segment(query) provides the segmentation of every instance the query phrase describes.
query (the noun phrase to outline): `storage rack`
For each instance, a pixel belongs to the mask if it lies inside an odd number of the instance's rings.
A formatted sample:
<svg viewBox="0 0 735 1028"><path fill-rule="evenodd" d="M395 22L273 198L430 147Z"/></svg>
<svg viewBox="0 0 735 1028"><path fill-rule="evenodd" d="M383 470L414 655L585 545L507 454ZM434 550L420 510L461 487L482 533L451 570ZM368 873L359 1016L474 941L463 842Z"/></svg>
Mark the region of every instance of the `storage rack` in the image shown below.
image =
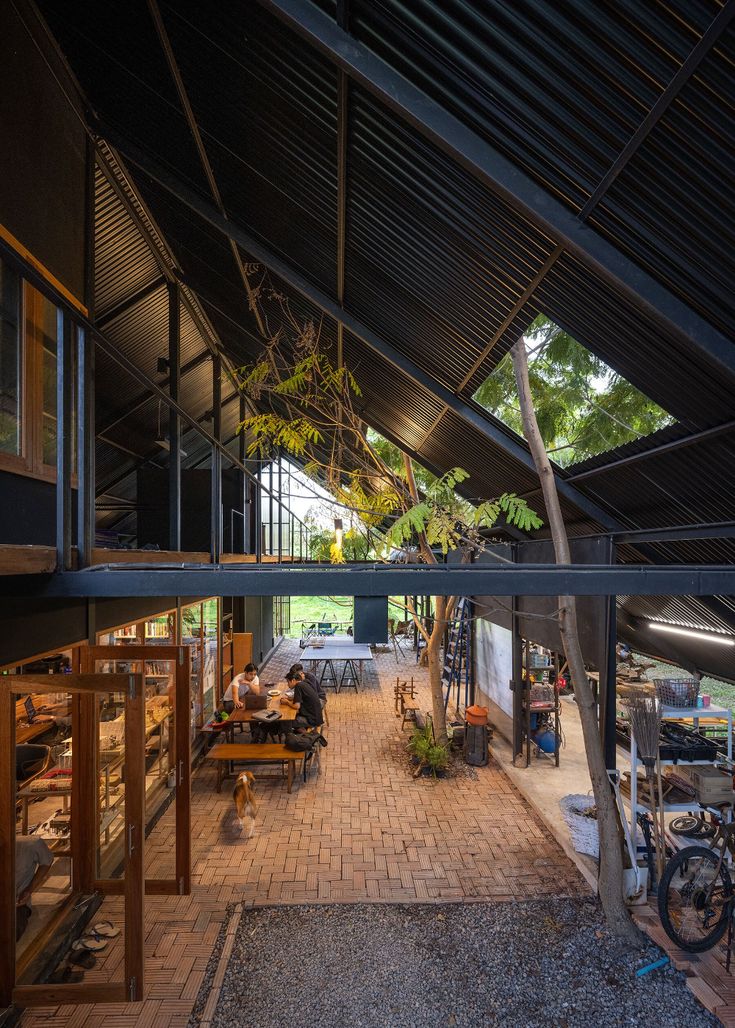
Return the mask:
<svg viewBox="0 0 735 1028"><path fill-rule="evenodd" d="M695 707L684 708L662 707L662 720L674 721L679 720L692 721L695 729L699 727L700 721L715 720L727 722L727 759L732 760L733 715L730 709L714 706L700 708ZM638 756L637 745L634 734L631 729L630 750L631 784L630 806L631 812L631 833L634 844L637 848L637 812L648 812L648 807L638 802L638 778L637 771L640 760ZM700 806L694 798L686 802L662 804L664 812L687 812ZM712 765L713 760L675 761L671 759L661 759L661 766L668 766Z"/></svg>

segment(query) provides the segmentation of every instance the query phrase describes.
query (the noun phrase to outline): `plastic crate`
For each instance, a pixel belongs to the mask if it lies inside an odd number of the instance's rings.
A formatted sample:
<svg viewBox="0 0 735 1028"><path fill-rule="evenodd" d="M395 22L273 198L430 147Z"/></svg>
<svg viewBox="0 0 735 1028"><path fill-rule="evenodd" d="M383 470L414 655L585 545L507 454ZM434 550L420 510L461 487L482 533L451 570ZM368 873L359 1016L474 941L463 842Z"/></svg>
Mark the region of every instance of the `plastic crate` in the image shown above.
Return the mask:
<svg viewBox="0 0 735 1028"><path fill-rule="evenodd" d="M657 695L662 704L667 707L682 708L691 708L696 706L700 685L698 680L693 678L680 679L664 678L653 680Z"/></svg>
<svg viewBox="0 0 735 1028"><path fill-rule="evenodd" d="M709 766L696 766L687 768L680 771L691 781L698 803L705 805L715 805L725 803L732 803L735 799L732 774Z"/></svg>

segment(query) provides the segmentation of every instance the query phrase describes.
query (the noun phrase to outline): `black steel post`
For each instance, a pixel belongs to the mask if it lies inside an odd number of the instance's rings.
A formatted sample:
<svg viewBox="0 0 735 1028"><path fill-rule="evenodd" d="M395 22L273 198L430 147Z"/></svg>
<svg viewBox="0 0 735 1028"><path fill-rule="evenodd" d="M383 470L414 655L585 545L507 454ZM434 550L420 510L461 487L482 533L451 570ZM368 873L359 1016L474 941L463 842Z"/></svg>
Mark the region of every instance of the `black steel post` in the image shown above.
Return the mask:
<svg viewBox="0 0 735 1028"><path fill-rule="evenodd" d="M256 563L260 564L262 561L262 541L263 537L262 522L262 489L261 484L262 468L259 468L256 477L257 481L254 490L254 507L253 518L254 522L255 546Z"/></svg>
<svg viewBox="0 0 735 1028"><path fill-rule="evenodd" d="M174 551L181 551L181 422L176 409L172 406L169 411L169 548ZM180 358L180 285L176 282L169 282L168 287L168 342L169 392L173 401L178 405L180 394L181 365Z"/></svg>
<svg viewBox="0 0 735 1028"><path fill-rule="evenodd" d="M84 329L78 328L77 333L77 534L78 567L85 567L91 565L95 534L95 378L94 367L95 349L93 340Z"/></svg>
<svg viewBox="0 0 735 1028"><path fill-rule="evenodd" d="M281 563L283 555L283 512L282 489L282 466L281 455L279 452L278 463L277 481L278 487L278 529L277 534L278 556L278 562Z"/></svg>
<svg viewBox="0 0 735 1028"><path fill-rule="evenodd" d="M267 551L272 555L274 550L273 529L274 506L273 487L273 462L271 461L269 465L269 519L268 542Z"/></svg>
<svg viewBox="0 0 735 1028"><path fill-rule="evenodd" d="M74 325L69 315L59 308L57 312L56 446L56 536L57 566L59 570L71 569L72 524L71 517L71 493L73 425L72 383L73 379L73 337Z"/></svg>
<svg viewBox="0 0 735 1028"><path fill-rule="evenodd" d="M238 467L238 491L241 499L243 516L242 521L243 525L242 548L243 553L250 552L250 523L251 509L249 500L250 494L250 483L243 469ZM243 466L246 458L246 443L244 431L240 430L237 435L238 451L238 460ZM238 428L246 418L247 412L244 394L239 394Z"/></svg>
<svg viewBox="0 0 735 1028"><path fill-rule="evenodd" d="M600 722L606 766L608 770L616 769L616 715L617 711L616 692L617 657L617 607L615 595L609 595L606 600L606 625L604 659L604 667L600 667L600 681L605 686L601 689L600 704ZM615 543L611 540L610 546L609 563L614 564L616 551Z"/></svg>
<svg viewBox="0 0 735 1028"><path fill-rule="evenodd" d="M511 647L512 685L513 693L512 699L513 719L512 731L513 745L513 757L521 753L523 748L523 691L524 687L523 672L523 641L520 628L520 597L513 596L511 602L512 619L511 626ZM513 561L517 561L517 546L512 544Z"/></svg>
<svg viewBox="0 0 735 1028"><path fill-rule="evenodd" d="M222 469L221 452L218 445L213 444L211 460L211 557L213 563L218 563L220 559L222 550ZM221 443L221 359L219 355L213 355L212 362L212 397L213 419L213 436L217 443Z"/></svg>

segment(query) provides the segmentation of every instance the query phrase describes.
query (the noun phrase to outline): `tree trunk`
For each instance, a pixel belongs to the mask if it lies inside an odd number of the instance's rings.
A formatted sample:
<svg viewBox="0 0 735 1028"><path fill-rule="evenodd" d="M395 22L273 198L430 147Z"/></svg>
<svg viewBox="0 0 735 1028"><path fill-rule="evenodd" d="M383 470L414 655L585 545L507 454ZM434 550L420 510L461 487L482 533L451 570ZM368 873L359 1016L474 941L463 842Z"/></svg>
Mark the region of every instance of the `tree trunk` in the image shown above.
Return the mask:
<svg viewBox="0 0 735 1028"><path fill-rule="evenodd" d="M598 889L600 899L610 930L620 939L637 945L641 945L641 935L633 923L623 898L623 868L618 811L607 773L593 695L588 680L579 639L575 596L559 596L559 628L577 702L583 733L588 766L597 808L600 854ZM524 338L520 337L511 350L524 430L539 476L550 526L557 564L571 564L569 543L560 507L553 473L537 423L529 381L528 366Z"/></svg>
<svg viewBox="0 0 735 1028"><path fill-rule="evenodd" d="M446 717L442 684L442 652L441 648L446 626L446 612L447 602L445 597L438 596L434 598L434 621L433 628L427 644L427 655L432 703L432 712L435 741L439 744L446 745L448 741L446 726Z"/></svg>

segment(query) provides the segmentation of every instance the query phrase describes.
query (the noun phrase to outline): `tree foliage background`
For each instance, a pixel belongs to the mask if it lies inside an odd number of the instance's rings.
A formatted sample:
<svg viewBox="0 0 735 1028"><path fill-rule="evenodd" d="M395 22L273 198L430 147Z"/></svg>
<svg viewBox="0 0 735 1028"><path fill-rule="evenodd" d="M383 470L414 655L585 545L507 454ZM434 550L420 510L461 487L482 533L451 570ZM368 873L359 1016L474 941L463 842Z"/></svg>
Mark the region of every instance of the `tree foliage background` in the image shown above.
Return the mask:
<svg viewBox="0 0 735 1028"><path fill-rule="evenodd" d="M656 431L673 420L666 412L545 316L539 315L526 333L530 381L539 428L548 454L557 463L564 466L581 461ZM508 353L476 392L475 400L522 436L523 428L511 357Z"/></svg>

